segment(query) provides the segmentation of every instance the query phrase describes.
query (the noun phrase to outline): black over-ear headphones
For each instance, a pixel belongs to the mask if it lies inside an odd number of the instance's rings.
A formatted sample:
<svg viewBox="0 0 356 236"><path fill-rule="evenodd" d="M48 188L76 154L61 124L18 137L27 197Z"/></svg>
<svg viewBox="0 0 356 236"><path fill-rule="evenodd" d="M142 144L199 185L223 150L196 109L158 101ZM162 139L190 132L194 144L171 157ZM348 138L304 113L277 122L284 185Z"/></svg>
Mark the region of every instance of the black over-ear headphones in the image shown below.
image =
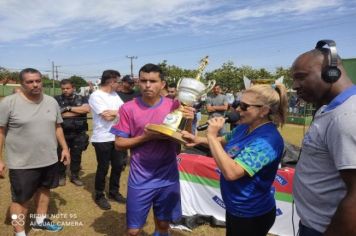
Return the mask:
<svg viewBox="0 0 356 236"><path fill-rule="evenodd" d="M337 62L338 56L336 47L336 43L332 40L322 40L318 41L315 48L320 50L325 46L323 45L327 45L329 46L330 54L330 58L329 65L322 69L322 77L325 82L332 83L336 82L341 76L341 72L337 66Z"/></svg>

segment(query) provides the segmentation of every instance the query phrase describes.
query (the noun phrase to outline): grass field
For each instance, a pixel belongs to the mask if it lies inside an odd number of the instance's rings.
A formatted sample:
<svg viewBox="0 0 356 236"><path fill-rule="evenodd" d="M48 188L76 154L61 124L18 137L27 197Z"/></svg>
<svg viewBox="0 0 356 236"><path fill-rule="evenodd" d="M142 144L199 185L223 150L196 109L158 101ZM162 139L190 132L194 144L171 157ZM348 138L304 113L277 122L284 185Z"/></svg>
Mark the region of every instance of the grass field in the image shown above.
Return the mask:
<svg viewBox="0 0 356 236"><path fill-rule="evenodd" d="M126 222L125 217L125 205L112 202L112 210L104 211L97 207L93 200L92 195L94 188L94 181L96 166L95 152L91 144L83 155L81 177L85 184L85 187L76 187L67 180L67 185L56 189L51 192L51 198L49 212L52 216L53 220L63 222L70 225L66 226L63 231L51 235L87 236L96 235L119 236L124 235ZM12 227L8 215L8 208L11 198L8 177L4 179L0 179L0 236L12 235ZM225 229L211 227L206 224L195 229L191 232L172 230L172 235L179 236L191 235L198 236L219 236L225 234ZM281 131L286 141L299 146L303 135L304 130L303 126L287 125ZM154 224L152 220L152 212L150 215L141 235L152 235L154 228ZM121 177L120 191L126 196L128 169L127 167ZM29 227L27 227L28 235L35 236L39 236L48 235L49 233L39 231L35 232ZM33 204L30 209L30 213L34 213Z"/></svg>

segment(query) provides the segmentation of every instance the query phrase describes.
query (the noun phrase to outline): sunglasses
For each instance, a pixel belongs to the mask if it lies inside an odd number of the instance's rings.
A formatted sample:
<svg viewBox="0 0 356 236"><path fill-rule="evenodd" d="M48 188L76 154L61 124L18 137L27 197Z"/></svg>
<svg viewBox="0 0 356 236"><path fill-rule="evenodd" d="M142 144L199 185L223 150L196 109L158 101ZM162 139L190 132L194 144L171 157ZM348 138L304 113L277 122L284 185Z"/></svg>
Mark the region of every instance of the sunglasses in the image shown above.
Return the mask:
<svg viewBox="0 0 356 236"><path fill-rule="evenodd" d="M241 107L239 108L243 111L247 111L249 107L253 106L256 107L261 107L265 105L253 104L248 104L240 101L237 107Z"/></svg>

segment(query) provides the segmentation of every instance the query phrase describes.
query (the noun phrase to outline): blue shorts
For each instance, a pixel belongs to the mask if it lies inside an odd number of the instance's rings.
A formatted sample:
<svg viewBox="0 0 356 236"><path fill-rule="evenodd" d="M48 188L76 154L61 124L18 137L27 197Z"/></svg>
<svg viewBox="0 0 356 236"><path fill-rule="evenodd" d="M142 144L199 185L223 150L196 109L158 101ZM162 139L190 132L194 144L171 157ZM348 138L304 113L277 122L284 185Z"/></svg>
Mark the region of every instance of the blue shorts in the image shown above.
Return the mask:
<svg viewBox="0 0 356 236"><path fill-rule="evenodd" d="M139 229L143 227L145 223L150 209L152 205L153 207L154 216L159 220L164 221L173 222L179 220L182 215L181 205L180 190L180 183L178 182L171 185L159 188L141 189L135 189L128 186L126 209L126 220L128 229Z"/></svg>

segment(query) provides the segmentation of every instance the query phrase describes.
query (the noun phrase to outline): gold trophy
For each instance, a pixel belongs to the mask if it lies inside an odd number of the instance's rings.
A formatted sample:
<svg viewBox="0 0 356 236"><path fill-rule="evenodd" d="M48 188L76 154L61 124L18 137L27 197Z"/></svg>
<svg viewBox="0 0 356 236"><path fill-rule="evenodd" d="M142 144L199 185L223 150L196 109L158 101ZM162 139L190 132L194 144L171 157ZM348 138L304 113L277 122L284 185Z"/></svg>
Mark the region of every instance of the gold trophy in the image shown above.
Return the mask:
<svg viewBox="0 0 356 236"><path fill-rule="evenodd" d="M200 81L203 71L208 63L208 55L200 61L200 65L198 69L198 73L195 79L193 78L184 78L180 79L177 85L178 96L177 97L181 104L181 106L193 106L199 99L213 88L215 84L215 80L210 80L207 85L206 85ZM184 130L187 122L179 108L166 116L162 124L150 124L147 126L148 130L154 131L167 136L171 138L180 143L185 144L186 142L182 137L181 131Z"/></svg>

